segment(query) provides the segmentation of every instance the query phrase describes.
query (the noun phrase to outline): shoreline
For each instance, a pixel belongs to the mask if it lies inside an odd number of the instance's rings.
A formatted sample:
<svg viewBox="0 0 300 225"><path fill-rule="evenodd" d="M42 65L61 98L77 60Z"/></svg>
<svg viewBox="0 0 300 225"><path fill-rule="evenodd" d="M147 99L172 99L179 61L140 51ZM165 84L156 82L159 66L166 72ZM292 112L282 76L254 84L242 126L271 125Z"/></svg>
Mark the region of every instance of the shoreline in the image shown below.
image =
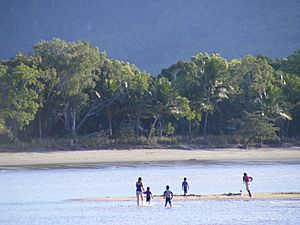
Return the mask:
<svg viewBox="0 0 300 225"><path fill-rule="evenodd" d="M249 198L247 194L245 193L241 196L237 193L214 194L207 194L203 195L197 194L188 194L187 198L182 195L174 195L173 200L174 201L198 201L219 200L223 201L230 200L252 200L250 201L257 200L300 200L300 192L266 192L264 193L253 193L253 197ZM73 199L71 200L78 201L107 201L111 202L118 201L136 201L136 197L134 196L130 196L126 197L105 197L85 198ZM153 197L153 201L163 201L163 196L159 196L155 195Z"/></svg>
<svg viewBox="0 0 300 225"><path fill-rule="evenodd" d="M279 163L296 164L300 163L300 147L294 147L292 148L265 148L248 150L231 148L225 149L194 149L190 150L182 149L151 149L117 150L96 150L74 151L33 152L0 153L0 168L4 169L45 168L79 168L98 167L121 166L139 166L172 165L190 165L197 164L220 163Z"/></svg>

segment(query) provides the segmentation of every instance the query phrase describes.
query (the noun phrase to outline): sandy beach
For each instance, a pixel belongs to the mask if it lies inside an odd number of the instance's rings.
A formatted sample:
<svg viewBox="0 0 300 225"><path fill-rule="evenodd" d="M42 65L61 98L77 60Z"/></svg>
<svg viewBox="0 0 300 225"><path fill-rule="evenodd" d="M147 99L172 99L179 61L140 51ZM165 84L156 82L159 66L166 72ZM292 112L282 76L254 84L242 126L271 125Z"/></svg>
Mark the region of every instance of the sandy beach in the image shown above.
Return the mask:
<svg viewBox="0 0 300 225"><path fill-rule="evenodd" d="M248 195L244 194L240 196L238 194L230 193L225 193L223 194L211 194L207 195L193 194L187 196L187 198L182 195L174 195L173 201L188 201L211 200L249 200ZM264 193L254 193L253 197L250 200L298 200L300 199L300 192L266 192ZM128 197L107 197L89 198L85 198L75 199L73 200L84 201L136 201L136 197L132 196ZM154 200L164 201L162 196L154 196L153 199Z"/></svg>
<svg viewBox="0 0 300 225"><path fill-rule="evenodd" d="M181 163L185 164L208 163L245 163L249 162L274 163L300 163L300 147L292 147L290 148L272 148L250 149L246 150L240 149L194 149L190 150L178 149L146 149L124 150L97 150L75 151L32 152L28 153L24 152L12 153L0 153L0 168L33 168L46 167L44 168L79 167L108 166L112 165L123 166L121 165L134 166L162 164L176 164Z"/></svg>

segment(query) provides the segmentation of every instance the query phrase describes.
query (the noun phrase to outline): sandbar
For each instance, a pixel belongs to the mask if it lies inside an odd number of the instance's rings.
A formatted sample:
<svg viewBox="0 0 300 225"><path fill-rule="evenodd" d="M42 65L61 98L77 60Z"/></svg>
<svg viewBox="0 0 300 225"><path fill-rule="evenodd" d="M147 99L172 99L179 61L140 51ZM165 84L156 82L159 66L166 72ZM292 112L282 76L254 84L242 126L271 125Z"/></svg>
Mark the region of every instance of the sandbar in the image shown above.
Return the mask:
<svg viewBox="0 0 300 225"><path fill-rule="evenodd" d="M197 194L191 194L186 197L182 195L174 195L173 201L186 201L219 200L300 200L300 192L266 192L264 193L253 193L253 197L250 199L248 195L244 192L240 197L239 193L235 193L213 194L203 195ZM136 197L134 196L129 196L127 197L104 197L88 198L84 198L74 199L72 200L81 201L132 201L136 201ZM156 200L163 201L163 197L161 196L154 195L153 200Z"/></svg>

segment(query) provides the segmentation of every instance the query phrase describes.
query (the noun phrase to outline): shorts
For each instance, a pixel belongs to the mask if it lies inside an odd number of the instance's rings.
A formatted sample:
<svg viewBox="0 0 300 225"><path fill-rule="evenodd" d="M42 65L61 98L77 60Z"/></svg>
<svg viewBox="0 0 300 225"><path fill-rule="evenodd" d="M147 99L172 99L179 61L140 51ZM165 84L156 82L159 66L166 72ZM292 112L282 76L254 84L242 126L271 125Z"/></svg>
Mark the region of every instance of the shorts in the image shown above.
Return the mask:
<svg viewBox="0 0 300 225"><path fill-rule="evenodd" d="M187 188L184 188L184 194L187 194Z"/></svg>
<svg viewBox="0 0 300 225"><path fill-rule="evenodd" d="M152 197L148 196L146 198L146 202L150 202L151 198Z"/></svg>
<svg viewBox="0 0 300 225"><path fill-rule="evenodd" d="M138 196L141 195L142 197L143 193L142 191L136 191L136 195Z"/></svg>
<svg viewBox="0 0 300 225"><path fill-rule="evenodd" d="M246 190L249 191L250 191L250 182L248 182L244 185L246 186Z"/></svg>
<svg viewBox="0 0 300 225"><path fill-rule="evenodd" d="M165 206L167 206L168 202L170 206L172 206L171 202L171 198L165 198Z"/></svg>

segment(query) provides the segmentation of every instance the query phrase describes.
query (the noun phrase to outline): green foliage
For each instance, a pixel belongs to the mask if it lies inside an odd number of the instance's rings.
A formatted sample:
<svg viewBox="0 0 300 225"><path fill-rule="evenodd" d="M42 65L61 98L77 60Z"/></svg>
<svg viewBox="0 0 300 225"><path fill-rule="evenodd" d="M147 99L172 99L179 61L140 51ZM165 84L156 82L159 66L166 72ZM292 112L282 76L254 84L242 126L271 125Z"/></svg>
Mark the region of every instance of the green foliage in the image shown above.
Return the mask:
<svg viewBox="0 0 300 225"><path fill-rule="evenodd" d="M252 99L260 95L265 92L266 88L271 85L274 80L273 72L274 72L273 68L271 67L265 59L263 59L251 56L247 56L239 60L232 60L229 65L230 66L229 70L231 75L231 80L237 92L243 95L247 102L251 104L252 103Z"/></svg>
<svg viewBox="0 0 300 225"><path fill-rule="evenodd" d="M22 129L33 121L39 108L39 96L38 91L43 89L43 84L39 82L40 75L40 71L33 65L32 67L25 65L18 57L14 60L11 60L3 63L1 70L0 82L1 84L1 91L0 95L2 100L0 104L5 111L9 116L5 118L2 117L3 128L8 129L12 129L15 137L18 130Z"/></svg>
<svg viewBox="0 0 300 225"><path fill-rule="evenodd" d="M280 70L284 71L291 74L296 74L294 75L300 76L300 49L297 49L294 53L286 58L281 59L279 63L280 65Z"/></svg>
<svg viewBox="0 0 300 225"><path fill-rule="evenodd" d="M173 123L168 122L165 127L164 132L167 136L170 136L174 134L175 132L175 127L171 124Z"/></svg>
<svg viewBox="0 0 300 225"><path fill-rule="evenodd" d="M228 99L229 95L233 92L233 88L228 81L229 75L228 68L228 64L226 60L221 57L217 53L210 56L206 53L201 53L203 54L198 54L192 57L192 62L195 63L198 69L197 75L195 79L194 86L194 105L198 107L198 111L200 111L204 117L203 134L206 135L207 131L208 115L216 111L219 102L224 99Z"/></svg>
<svg viewBox="0 0 300 225"><path fill-rule="evenodd" d="M262 141L260 142L267 140L274 140L278 139L277 133L276 133L279 129L279 128L275 126L274 122L271 119L264 115L259 113L251 113L245 112L245 117L241 120L239 132L243 137L247 138L246 142L245 143L245 147L253 140Z"/></svg>
<svg viewBox="0 0 300 225"><path fill-rule="evenodd" d="M117 59L109 59L95 47L85 41L69 42L58 39L42 41L33 46L34 54L30 56L20 53L10 60L2 60L0 64L0 134L10 137L25 139L62 136L73 139L82 146L88 146L87 140L80 140L79 136L105 133L105 140L95 138L91 141L96 145L101 143L138 144L177 144L181 141L200 145L211 144L216 146L245 143L246 146L253 141L263 142L282 138L299 136L300 100L300 78L298 74L299 50L284 59L273 60L264 56L246 56L240 59L234 59L229 62L217 54L198 53L188 61L180 60L162 71L157 78L131 64ZM238 128L239 136L233 133ZM236 121L240 121L238 127Z"/></svg>
<svg viewBox="0 0 300 225"><path fill-rule="evenodd" d="M8 131L8 129L5 122L5 118L2 114L4 113L0 113L0 134L6 134Z"/></svg>
<svg viewBox="0 0 300 225"><path fill-rule="evenodd" d="M86 106L89 96L86 91L90 88L94 88L96 84L95 82L101 61L105 56L100 54L98 49L93 47L88 43L84 41L74 42L66 42L56 38L50 41L42 41L34 46L34 53L41 58L42 62L41 68L52 71L55 69L58 81L57 86L63 100L64 108L64 112L60 113L64 115L65 128L70 131L74 132L76 127L76 113Z"/></svg>
<svg viewBox="0 0 300 225"><path fill-rule="evenodd" d="M289 112L290 108L291 110L291 105L283 94L283 91L277 87L273 86L269 86L265 91L265 92L261 94L257 99L256 97L256 102L259 108L259 112L264 115L275 120L282 119L292 120L292 118Z"/></svg>
<svg viewBox="0 0 300 225"><path fill-rule="evenodd" d="M190 106L190 102L187 97L177 96L175 102L174 106L171 110L171 112L175 117L177 119L183 118L187 118L189 120L193 120L196 116L195 112L193 112Z"/></svg>

